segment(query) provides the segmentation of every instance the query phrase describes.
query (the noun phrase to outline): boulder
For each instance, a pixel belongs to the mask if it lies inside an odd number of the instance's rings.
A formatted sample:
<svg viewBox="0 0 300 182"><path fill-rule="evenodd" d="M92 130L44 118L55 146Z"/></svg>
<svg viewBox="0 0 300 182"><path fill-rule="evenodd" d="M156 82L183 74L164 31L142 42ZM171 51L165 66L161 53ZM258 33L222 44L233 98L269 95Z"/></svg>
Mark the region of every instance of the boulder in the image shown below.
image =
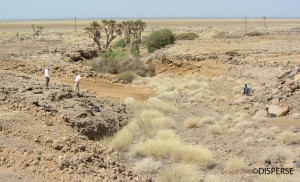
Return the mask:
<svg viewBox="0 0 300 182"><path fill-rule="evenodd" d="M288 70L283 71L276 75L278 76L275 76L279 79L281 79L293 71L290 69Z"/></svg>
<svg viewBox="0 0 300 182"><path fill-rule="evenodd" d="M71 52L73 53L69 53L68 56L69 57L71 57L69 58L76 62L77 61L82 60L81 54L78 52Z"/></svg>
<svg viewBox="0 0 300 182"><path fill-rule="evenodd" d="M268 105L267 107L269 116L275 117L279 117L284 116L289 112L289 108L288 106L282 107L280 107L276 105Z"/></svg>

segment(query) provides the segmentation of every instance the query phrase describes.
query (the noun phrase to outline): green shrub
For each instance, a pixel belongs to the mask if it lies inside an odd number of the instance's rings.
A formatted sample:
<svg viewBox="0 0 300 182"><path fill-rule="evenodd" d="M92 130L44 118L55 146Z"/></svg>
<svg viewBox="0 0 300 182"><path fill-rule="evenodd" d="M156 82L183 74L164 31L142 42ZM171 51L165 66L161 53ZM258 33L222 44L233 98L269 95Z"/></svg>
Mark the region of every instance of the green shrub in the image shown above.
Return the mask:
<svg viewBox="0 0 300 182"><path fill-rule="evenodd" d="M264 33L256 31L252 31L254 32L250 32L243 34L246 36L260 36L264 35Z"/></svg>
<svg viewBox="0 0 300 182"><path fill-rule="evenodd" d="M131 83L133 80L135 76L136 75L132 72L130 71L127 71L123 72L119 74L118 75L118 79L121 80L125 81L127 83Z"/></svg>
<svg viewBox="0 0 300 182"><path fill-rule="evenodd" d="M151 53L158 49L165 47L166 45L173 44L175 40L175 37L171 31L172 30L166 29L161 29L163 30L158 30L153 32L144 40L144 44L145 44L149 52L151 52Z"/></svg>
<svg viewBox="0 0 300 182"><path fill-rule="evenodd" d="M117 51L109 51L102 54L101 54L100 58L99 58L92 63L92 70L99 72L106 73L115 74L119 74L128 71L130 71L138 75L143 77L148 76L153 76L155 71L155 66L152 64L146 64L138 58L134 58L129 56L129 55L124 52L116 50Z"/></svg>
<svg viewBox="0 0 300 182"><path fill-rule="evenodd" d="M176 40L193 40L199 37L198 34L194 33L180 33L182 34L175 35Z"/></svg>
<svg viewBox="0 0 300 182"><path fill-rule="evenodd" d="M127 43L126 39L124 38L117 40L113 46L115 48L120 48L118 47L122 48L126 47Z"/></svg>
<svg viewBox="0 0 300 182"><path fill-rule="evenodd" d="M100 57L106 59L110 59L110 60L114 59L118 59L128 57L128 54L125 52L120 50L116 50L114 51L110 50L108 51L107 51L101 54Z"/></svg>

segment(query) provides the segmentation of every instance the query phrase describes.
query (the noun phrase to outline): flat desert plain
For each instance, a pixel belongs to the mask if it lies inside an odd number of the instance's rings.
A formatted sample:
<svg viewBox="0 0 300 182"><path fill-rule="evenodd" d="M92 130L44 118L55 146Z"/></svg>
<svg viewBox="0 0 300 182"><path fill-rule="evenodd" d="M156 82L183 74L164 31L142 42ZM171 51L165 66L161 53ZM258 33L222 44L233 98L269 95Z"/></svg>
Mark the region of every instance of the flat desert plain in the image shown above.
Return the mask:
<svg viewBox="0 0 300 182"><path fill-rule="evenodd" d="M92 66L104 52L97 47L83 29L95 20L77 20L75 29L75 21L71 20L1 21L0 36L0 181L196 181L213 182L226 181L255 181L262 182L285 181L298 181L300 176L300 74L298 70L300 66L300 19L251 19L242 19L145 19L146 27L142 34L142 40L152 32L164 28L170 29L177 38L182 33L198 35L194 40L178 39L173 43L150 54L144 45L140 45L140 59L146 64L155 64L155 75L151 77L142 77L136 76L132 83L124 83L115 75L93 71ZM81 73L80 93L73 90L75 73ZM33 39L32 24L43 26L43 33ZM51 73L49 89L45 88L44 70L47 65ZM250 96L242 95L245 83L252 85ZM272 168L279 171L266 174ZM103 32L101 43L106 40ZM117 37L112 44L122 37Z"/></svg>

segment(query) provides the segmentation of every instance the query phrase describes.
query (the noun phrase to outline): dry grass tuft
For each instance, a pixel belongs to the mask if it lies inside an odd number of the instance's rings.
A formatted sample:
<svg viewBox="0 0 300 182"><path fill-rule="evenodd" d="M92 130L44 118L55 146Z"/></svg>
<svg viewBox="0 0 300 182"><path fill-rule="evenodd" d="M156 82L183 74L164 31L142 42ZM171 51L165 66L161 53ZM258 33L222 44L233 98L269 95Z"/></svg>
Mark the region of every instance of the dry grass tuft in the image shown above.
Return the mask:
<svg viewBox="0 0 300 182"><path fill-rule="evenodd" d="M152 175L157 173L160 168L162 167L162 163L160 161L156 161L154 158L148 157L146 158L145 158L135 163L135 165L133 169L139 173L144 174L148 174Z"/></svg>
<svg viewBox="0 0 300 182"><path fill-rule="evenodd" d="M247 166L245 163L243 158L239 158L235 156L236 157L231 158L226 162L225 169L224 169L226 173L234 174L235 173L246 170Z"/></svg>
<svg viewBox="0 0 300 182"><path fill-rule="evenodd" d="M159 174L158 177L158 181L163 182L185 182L183 181L190 182L198 182L200 178L199 173L197 167L193 165L183 164L173 164L173 165L165 167Z"/></svg>
<svg viewBox="0 0 300 182"><path fill-rule="evenodd" d="M148 109L158 110L159 111L165 114L173 113L179 110L175 107L175 106L168 103L164 102L157 98L149 98L147 102L145 103L144 107Z"/></svg>
<svg viewBox="0 0 300 182"><path fill-rule="evenodd" d="M168 91L161 93L158 97L159 99L168 100L174 100L178 98L179 96L179 92L176 90L172 90L174 91Z"/></svg>
<svg viewBox="0 0 300 182"><path fill-rule="evenodd" d="M124 128L119 131L119 132L115 134L110 143L110 146L114 149L119 151L124 150L130 145L133 139L133 135L131 131L129 129L125 128Z"/></svg>
<svg viewBox="0 0 300 182"><path fill-rule="evenodd" d="M152 157L156 158L169 156L172 151L178 146L182 146L181 142L176 136L173 131L169 130L162 130L157 133L157 136L153 139L148 140L145 142L136 144L133 148L133 154L136 156L145 156Z"/></svg>
<svg viewBox="0 0 300 182"><path fill-rule="evenodd" d="M200 119L197 117L189 117L191 118L187 118L184 122L185 127L188 128L195 128L199 127Z"/></svg>
<svg viewBox="0 0 300 182"><path fill-rule="evenodd" d="M214 165L213 160L213 156L210 151L199 146L188 145L184 145L181 141L172 130L159 130L155 138L147 140L146 142L136 144L133 148L133 155L138 156L144 156L158 158L165 157L169 157L174 160L183 161L183 162L196 164L209 167Z"/></svg>
<svg viewBox="0 0 300 182"><path fill-rule="evenodd" d="M164 116L164 114L158 111L154 110L143 110L135 120L140 130L139 132L146 135L151 136L157 133L159 130L164 129L172 128L175 124L175 122L172 118Z"/></svg>
<svg viewBox="0 0 300 182"><path fill-rule="evenodd" d="M202 119L200 123L203 125L207 125L206 124L210 125L215 123L215 118L213 117L206 117Z"/></svg>
<svg viewBox="0 0 300 182"><path fill-rule="evenodd" d="M214 163L213 160L213 156L211 152L207 149L203 148L199 146L193 145L188 145L184 146L178 146L172 150L171 157L172 158L176 160L199 165L210 167L215 164Z"/></svg>
<svg viewBox="0 0 300 182"><path fill-rule="evenodd" d="M294 133L286 131L285 131L279 135L277 139L282 143L287 144L296 144L300 143L300 138L299 134Z"/></svg>
<svg viewBox="0 0 300 182"><path fill-rule="evenodd" d="M223 129L223 127L219 124L215 124L213 125L208 129L210 130L212 134L221 134Z"/></svg>

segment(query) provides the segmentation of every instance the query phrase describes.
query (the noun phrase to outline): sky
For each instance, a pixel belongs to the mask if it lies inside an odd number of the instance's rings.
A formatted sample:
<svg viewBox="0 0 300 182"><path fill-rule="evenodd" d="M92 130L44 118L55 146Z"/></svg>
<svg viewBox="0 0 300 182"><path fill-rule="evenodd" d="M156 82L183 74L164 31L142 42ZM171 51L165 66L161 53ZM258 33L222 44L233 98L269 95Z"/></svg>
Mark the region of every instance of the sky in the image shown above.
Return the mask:
<svg viewBox="0 0 300 182"><path fill-rule="evenodd" d="M230 18L247 16L260 18L264 16L271 18L281 17L282 18L300 18L300 0L0 0L0 20L11 19L65 19L77 17L78 18L159 18L185 17L203 18L207 17Z"/></svg>

